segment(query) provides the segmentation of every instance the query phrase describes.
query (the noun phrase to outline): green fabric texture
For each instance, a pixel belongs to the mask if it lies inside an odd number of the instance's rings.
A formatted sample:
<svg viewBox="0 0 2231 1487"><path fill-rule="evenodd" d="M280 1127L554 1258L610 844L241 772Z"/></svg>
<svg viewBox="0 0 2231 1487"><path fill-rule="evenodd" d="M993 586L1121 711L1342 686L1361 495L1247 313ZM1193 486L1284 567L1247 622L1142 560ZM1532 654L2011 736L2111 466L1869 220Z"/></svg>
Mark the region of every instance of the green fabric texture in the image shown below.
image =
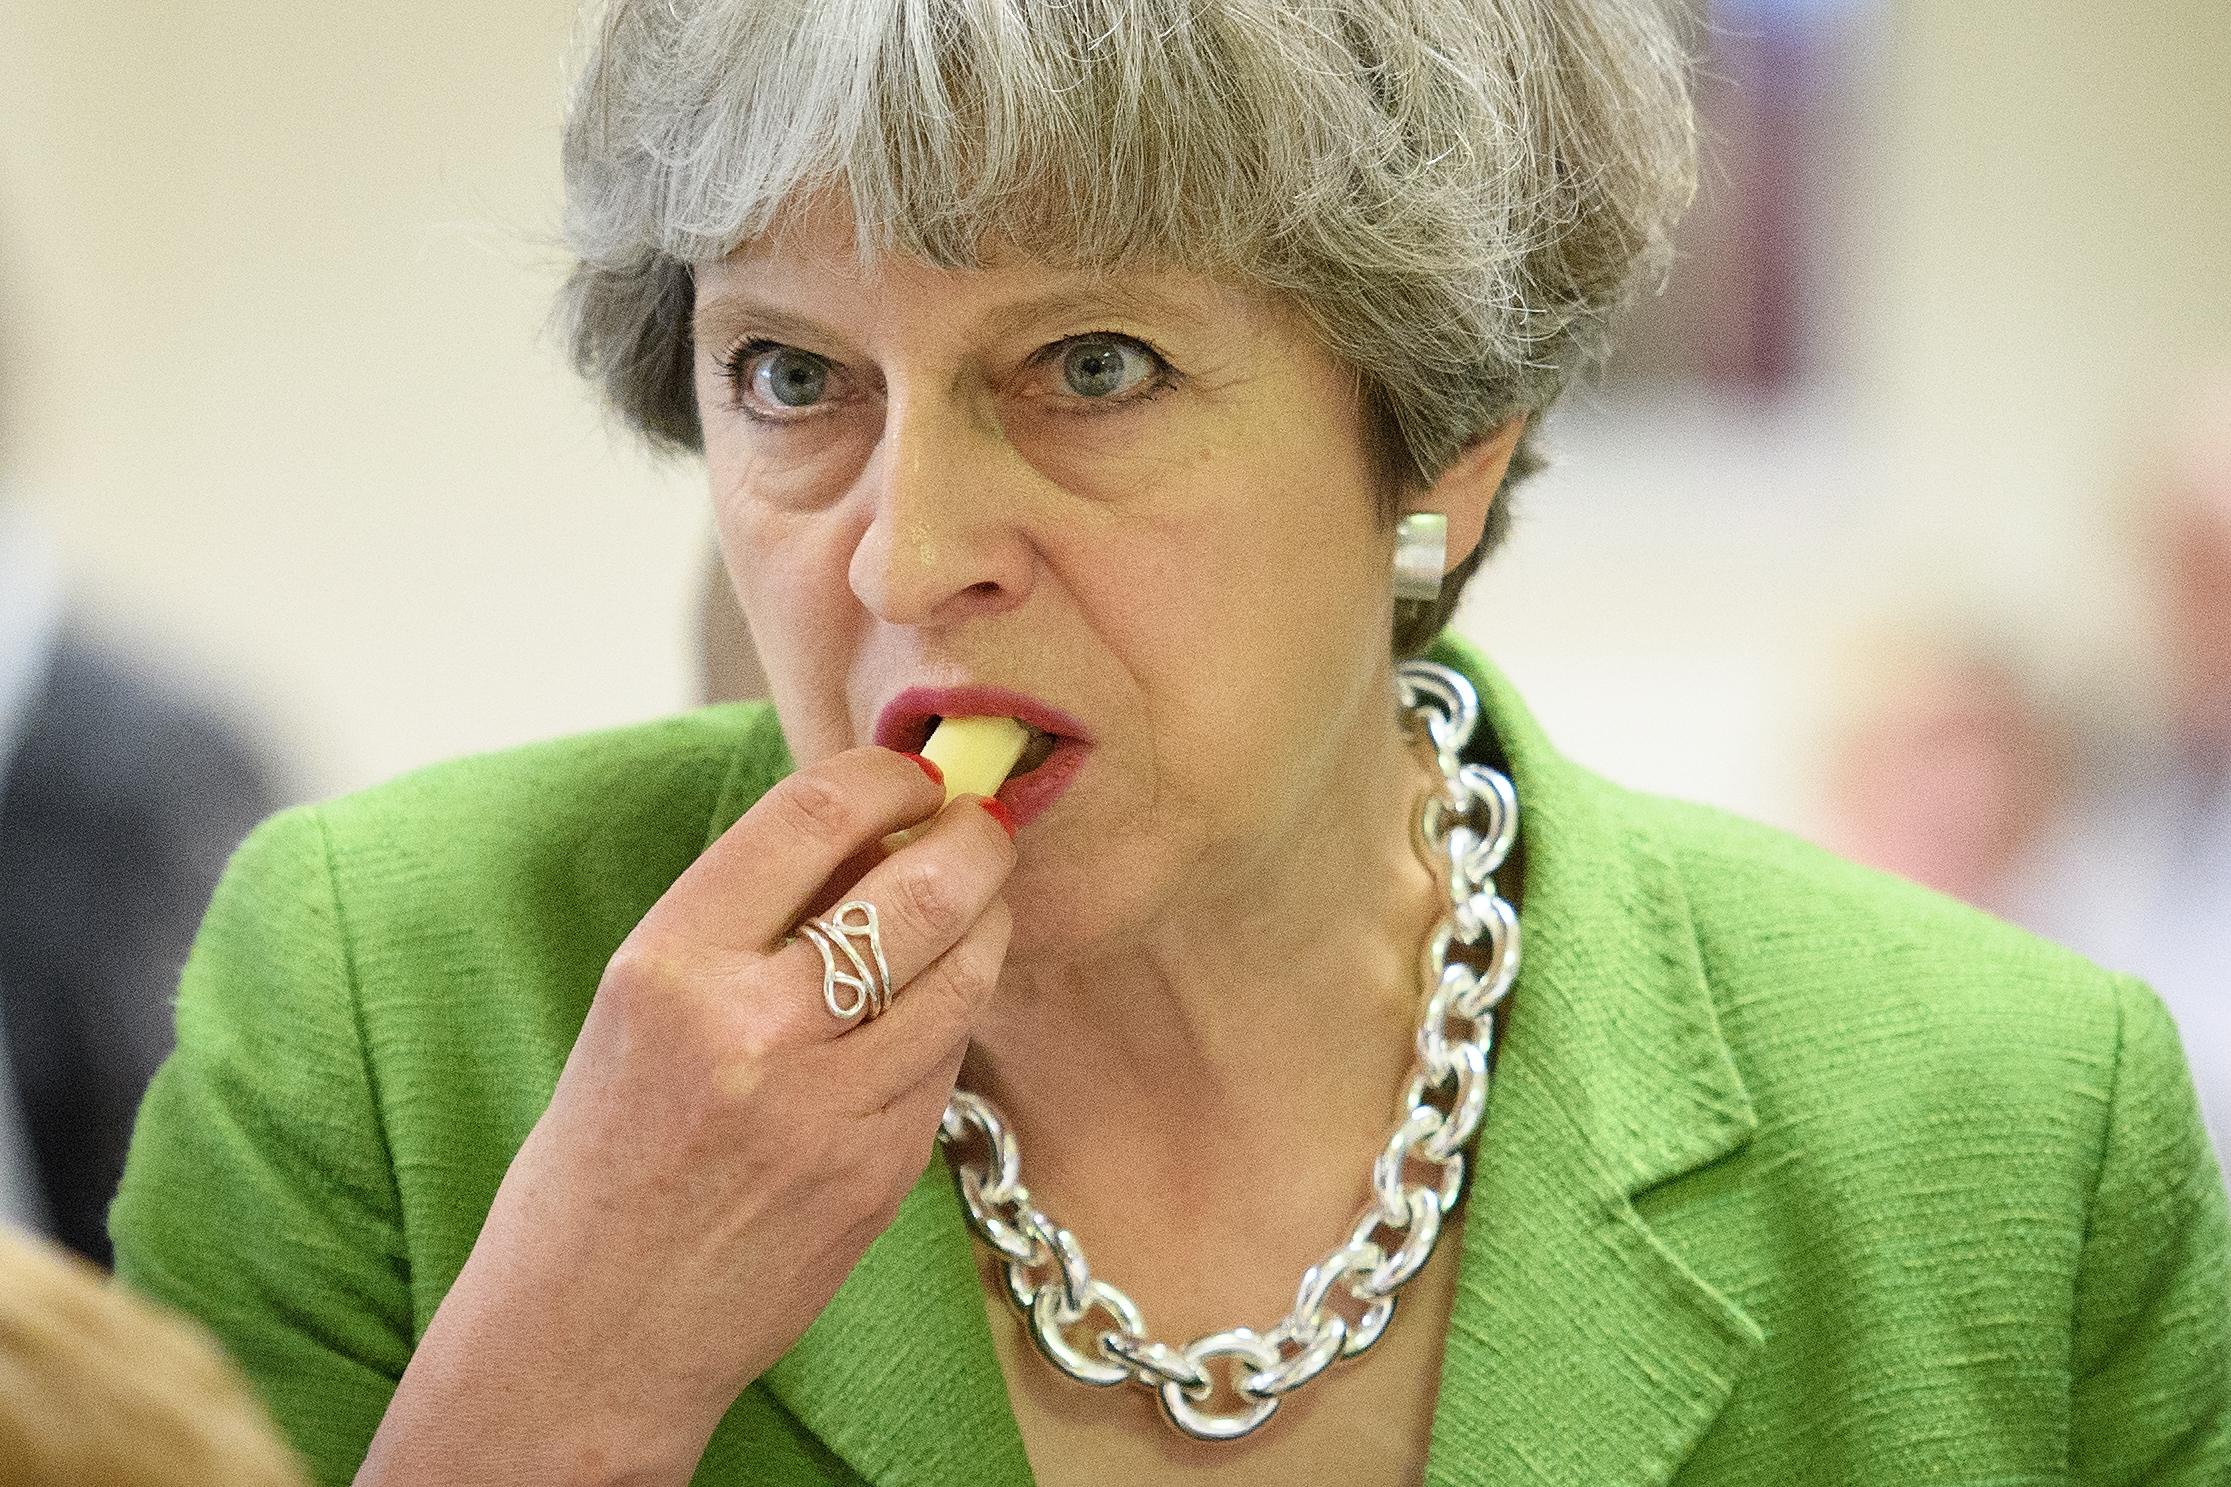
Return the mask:
<svg viewBox="0 0 2231 1487"><path fill-rule="evenodd" d="M1559 758L1484 656L1446 635L1432 652L1481 687L1486 756L1507 764L1522 802L1524 961L1479 1143L1426 1479L1433 1484L1605 1484L2231 1483L2231 1284L2224 1195L2172 1024L2151 992L1984 916L1722 813L1622 790ZM651 724L455 762L268 821L242 847L219 888L181 982L177 1049L146 1098L112 1225L122 1281L203 1321L239 1359L322 1483L349 1483L415 1343L466 1259L508 1162L545 1106L611 951L692 858L792 766L771 708L737 703ZM994 1355L959 1201L939 1157L818 1321L734 1407L709 1444L697 1484L854 1482L1008 1487L1031 1479ZM1126 1389L1107 1408L1151 1408Z"/></svg>

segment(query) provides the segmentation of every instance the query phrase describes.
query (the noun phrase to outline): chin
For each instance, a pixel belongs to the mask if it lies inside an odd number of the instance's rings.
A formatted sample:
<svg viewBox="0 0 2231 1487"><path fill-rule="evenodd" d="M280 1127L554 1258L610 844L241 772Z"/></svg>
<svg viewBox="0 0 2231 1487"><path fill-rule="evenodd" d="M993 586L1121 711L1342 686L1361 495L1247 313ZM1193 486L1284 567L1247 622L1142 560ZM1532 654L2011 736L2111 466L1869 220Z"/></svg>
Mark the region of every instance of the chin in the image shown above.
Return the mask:
<svg viewBox="0 0 2231 1487"><path fill-rule="evenodd" d="M1060 844L1048 843L1044 847L1026 848L1002 892L1015 919L1008 955L1008 964L1053 964L1096 956L1137 928L1136 896L1123 890L1124 874L1112 868L1105 853L1064 851Z"/></svg>
<svg viewBox="0 0 2231 1487"><path fill-rule="evenodd" d="M1054 861L1051 853L1025 851L1002 891L1014 918L1008 956L1008 964L1071 959L1099 937L1098 928L1104 903L1104 884L1093 881L1095 876Z"/></svg>

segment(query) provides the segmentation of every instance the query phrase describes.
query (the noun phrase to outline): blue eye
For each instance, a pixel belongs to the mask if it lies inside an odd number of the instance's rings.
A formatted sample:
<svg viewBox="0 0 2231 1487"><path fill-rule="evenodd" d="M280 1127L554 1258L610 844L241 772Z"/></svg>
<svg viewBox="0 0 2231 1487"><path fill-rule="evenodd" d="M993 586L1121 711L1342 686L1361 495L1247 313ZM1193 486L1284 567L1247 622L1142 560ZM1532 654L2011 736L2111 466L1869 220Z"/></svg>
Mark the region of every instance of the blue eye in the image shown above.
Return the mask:
<svg viewBox="0 0 2231 1487"><path fill-rule="evenodd" d="M720 358L718 365L731 390L732 405L749 418L765 422L788 421L779 410L795 410L800 416L825 399L832 369L824 359L776 341L756 337L743 341Z"/></svg>
<svg viewBox="0 0 2231 1487"><path fill-rule="evenodd" d="M1115 332L1093 332L1072 337L1044 349L1035 360L1040 365L1058 356L1068 396L1053 398L1056 409L1073 413L1113 413L1147 401L1181 382L1183 376L1155 347L1135 337ZM751 337L719 357L719 367L730 388L731 406L744 417L766 424L795 424L832 404L832 380L840 371L823 357L771 339Z"/></svg>
<svg viewBox="0 0 2231 1487"><path fill-rule="evenodd" d="M1082 337L1070 342L1063 356L1063 375L1067 387L1084 398L1100 400L1121 395L1154 375L1157 369L1155 358L1135 342L1104 335ZM1134 369L1127 374L1127 362Z"/></svg>
<svg viewBox="0 0 2231 1487"><path fill-rule="evenodd" d="M777 406L794 408L809 406L818 401L826 389L829 367L818 358L789 347L779 347L753 367L750 382L753 391Z"/></svg>

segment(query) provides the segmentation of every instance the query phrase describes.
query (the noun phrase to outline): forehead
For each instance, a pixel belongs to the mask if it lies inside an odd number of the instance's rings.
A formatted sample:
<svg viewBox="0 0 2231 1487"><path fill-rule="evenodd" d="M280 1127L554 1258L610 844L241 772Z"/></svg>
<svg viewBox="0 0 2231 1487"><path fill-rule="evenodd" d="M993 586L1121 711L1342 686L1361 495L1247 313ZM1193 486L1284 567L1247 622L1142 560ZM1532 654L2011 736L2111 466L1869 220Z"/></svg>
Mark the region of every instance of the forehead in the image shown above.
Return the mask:
<svg viewBox="0 0 2231 1487"><path fill-rule="evenodd" d="M1299 313L1291 300L1229 276L1167 262L1087 267L1072 256L996 240L981 244L971 264L938 264L873 246L841 202L822 198L781 213L768 230L721 258L695 266L699 330L744 317L762 321L793 315L849 319L920 315L997 334L1075 315L1116 314L1149 321L1170 331L1225 336L1288 329Z"/></svg>

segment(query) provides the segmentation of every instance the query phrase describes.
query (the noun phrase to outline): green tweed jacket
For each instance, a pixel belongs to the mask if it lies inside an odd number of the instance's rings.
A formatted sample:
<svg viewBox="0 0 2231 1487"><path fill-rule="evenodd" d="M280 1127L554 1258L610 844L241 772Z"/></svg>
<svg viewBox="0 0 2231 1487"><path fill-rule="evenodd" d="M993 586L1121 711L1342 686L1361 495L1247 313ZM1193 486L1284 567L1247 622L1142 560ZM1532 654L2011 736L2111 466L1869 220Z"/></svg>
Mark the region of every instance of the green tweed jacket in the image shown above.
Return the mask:
<svg viewBox="0 0 2231 1487"><path fill-rule="evenodd" d="M1624 791L1559 758L1485 659L1445 637L1435 654L1473 675L1523 807L1525 959L1483 1129L1431 1442L1429 1482L1582 1487L2077 1483L2231 1484L2231 1297L2224 1195L2171 1024L2151 992L1978 914L1726 815ZM349 1482L418 1338L465 1260L508 1162L547 1103L610 952L688 861L792 765L768 707L730 704L657 723L450 764L267 822L238 853L182 979L177 1050L148 1093L111 1229L124 1282L199 1317L230 1346L323 1483ZM940 1157L816 1323L736 1404L709 1444L696 1483L874 1483L1017 1487L1031 1480L983 1314L967 1229Z"/></svg>

